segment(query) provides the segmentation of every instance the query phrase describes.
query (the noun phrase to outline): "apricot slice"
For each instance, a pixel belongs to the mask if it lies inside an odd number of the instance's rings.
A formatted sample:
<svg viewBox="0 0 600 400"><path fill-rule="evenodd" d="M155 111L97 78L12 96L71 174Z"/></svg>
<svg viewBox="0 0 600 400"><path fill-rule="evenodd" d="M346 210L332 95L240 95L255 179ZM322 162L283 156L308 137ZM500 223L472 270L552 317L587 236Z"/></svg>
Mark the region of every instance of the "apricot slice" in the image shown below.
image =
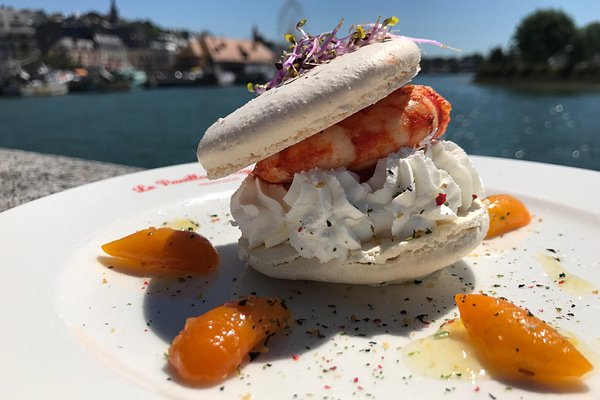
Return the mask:
<svg viewBox="0 0 600 400"><path fill-rule="evenodd" d="M162 228L158 229L151 227L106 244L102 245L103 251L112 256L135 261L148 265L182 269L206 273L210 272L218 266L219 260L219 255L208 239L196 232Z"/></svg>
<svg viewBox="0 0 600 400"><path fill-rule="evenodd" d="M485 238L488 239L501 235L529 224L531 217L525 205L513 196L505 194L500 194L487 197L489 203L487 208L490 219L490 224L489 229Z"/></svg>
<svg viewBox="0 0 600 400"><path fill-rule="evenodd" d="M193 318L188 318L183 329L173 341L169 350L169 363L179 377L191 384L204 386L218 383L231 375L246 358L252 349L272 335L286 327L292 315L282 301L275 298L249 297L236 301L227 303L211 310L200 316Z"/></svg>
<svg viewBox="0 0 600 400"><path fill-rule="evenodd" d="M479 294L456 294L455 299L465 328L476 349L489 364L492 371L510 378L528 379L541 382L553 382L580 377L592 370L593 366L570 342L555 329L543 321L533 316L528 310L520 308L506 300Z"/></svg>

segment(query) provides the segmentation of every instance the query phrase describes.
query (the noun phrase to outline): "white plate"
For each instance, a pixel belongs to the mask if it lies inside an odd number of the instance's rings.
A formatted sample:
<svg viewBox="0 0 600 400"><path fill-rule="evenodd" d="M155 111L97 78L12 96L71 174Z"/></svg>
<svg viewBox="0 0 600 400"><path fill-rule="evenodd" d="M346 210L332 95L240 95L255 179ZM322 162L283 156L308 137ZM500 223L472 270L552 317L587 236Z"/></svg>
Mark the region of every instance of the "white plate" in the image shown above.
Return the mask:
<svg viewBox="0 0 600 400"><path fill-rule="evenodd" d="M528 227L486 243L460 263L418 284L364 287L303 282L276 281L245 269L236 256L237 229L230 225L228 198L245 174L241 173L217 182L207 182L199 165L188 164L141 172L76 188L0 213L0 250L3 280L0 291L0 311L3 320L0 355L0 397L8 399L60 398L65 399L152 399L371 398L539 398L557 394L511 386L490 379L471 382L465 380L428 378L409 368L403 360L401 347L416 339L432 334L445 319L458 316L451 295L463 291L480 291L510 298L566 332L575 332L579 343L586 348L600 347L600 296L587 290L569 292L556 285L537 258L554 248L568 274L575 274L596 287L600 286L600 247L598 243L600 220L600 173L562 167L473 156L489 193L512 193L524 201L535 217ZM195 390L171 380L164 356L172 337L182 328L185 318L248 293L279 296L287 301L298 323L270 341L270 351L243 368L240 374L212 388ZM208 278L131 275L107 267L99 245L139 229L185 218L200 222L200 231L218 247L222 261L218 275ZM596 371L586 379L583 392L562 394L566 397L593 398L600 397L600 374Z"/></svg>

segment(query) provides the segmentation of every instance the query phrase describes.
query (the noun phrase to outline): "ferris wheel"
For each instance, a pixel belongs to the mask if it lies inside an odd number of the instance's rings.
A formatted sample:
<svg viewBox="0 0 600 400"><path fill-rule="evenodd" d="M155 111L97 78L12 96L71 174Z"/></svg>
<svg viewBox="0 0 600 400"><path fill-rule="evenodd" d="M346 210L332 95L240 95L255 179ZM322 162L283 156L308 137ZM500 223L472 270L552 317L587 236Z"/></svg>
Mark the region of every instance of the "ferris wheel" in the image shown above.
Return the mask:
<svg viewBox="0 0 600 400"><path fill-rule="evenodd" d="M279 12L278 19L278 24L277 28L278 40L282 40L285 34L290 33L296 34L296 25L301 19L305 17L303 9L299 2L296 0L285 0Z"/></svg>

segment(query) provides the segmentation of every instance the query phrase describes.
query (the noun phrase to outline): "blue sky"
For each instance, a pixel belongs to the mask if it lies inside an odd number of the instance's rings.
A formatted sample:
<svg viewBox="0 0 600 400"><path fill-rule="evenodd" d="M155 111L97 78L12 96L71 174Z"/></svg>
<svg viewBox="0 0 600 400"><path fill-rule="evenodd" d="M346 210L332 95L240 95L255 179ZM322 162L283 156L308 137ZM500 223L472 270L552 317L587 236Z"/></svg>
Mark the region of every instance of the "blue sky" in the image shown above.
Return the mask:
<svg viewBox="0 0 600 400"><path fill-rule="evenodd" d="M401 19L397 27L406 36L439 40L450 46L462 49L465 54L480 52L486 54L492 47L508 45L518 23L526 15L540 8L554 8L561 9L570 15L579 27L600 19L600 0L576 0L562 1L540 0L505 0L501 1L469 0L386 1L382 0L296 0L302 10L289 13L288 19L295 21L304 17L309 21L305 28L310 33L319 33L332 29L342 17L346 20L346 28L355 23L372 22L379 16L386 17L394 15ZM206 30L214 34L240 38L249 37L252 27L256 25L265 37L272 40L281 37L279 25L281 11L287 0L172 0L168 1L150 0L117 0L117 7L122 17L128 19L149 19L164 27L171 28L183 28L198 32ZM0 4L22 8L43 9L48 12L58 11L69 14L79 11L84 12L92 10L106 12L111 0L0 0ZM429 55L456 55L449 51L428 46L424 50Z"/></svg>

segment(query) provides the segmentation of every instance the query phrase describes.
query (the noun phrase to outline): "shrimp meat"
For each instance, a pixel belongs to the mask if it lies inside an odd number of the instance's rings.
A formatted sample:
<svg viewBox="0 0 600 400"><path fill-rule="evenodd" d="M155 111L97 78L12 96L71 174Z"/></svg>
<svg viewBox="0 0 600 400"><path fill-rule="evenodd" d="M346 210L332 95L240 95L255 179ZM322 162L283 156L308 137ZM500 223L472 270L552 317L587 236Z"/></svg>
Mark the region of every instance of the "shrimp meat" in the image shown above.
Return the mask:
<svg viewBox="0 0 600 400"><path fill-rule="evenodd" d="M383 99L324 130L257 163L253 173L265 181L272 183L290 183L295 173L315 168L328 169L343 167L353 171L361 171L376 164L377 160L399 150L403 147L420 148L444 133L450 120L450 103L428 86L416 85L407 85L398 89Z"/></svg>

